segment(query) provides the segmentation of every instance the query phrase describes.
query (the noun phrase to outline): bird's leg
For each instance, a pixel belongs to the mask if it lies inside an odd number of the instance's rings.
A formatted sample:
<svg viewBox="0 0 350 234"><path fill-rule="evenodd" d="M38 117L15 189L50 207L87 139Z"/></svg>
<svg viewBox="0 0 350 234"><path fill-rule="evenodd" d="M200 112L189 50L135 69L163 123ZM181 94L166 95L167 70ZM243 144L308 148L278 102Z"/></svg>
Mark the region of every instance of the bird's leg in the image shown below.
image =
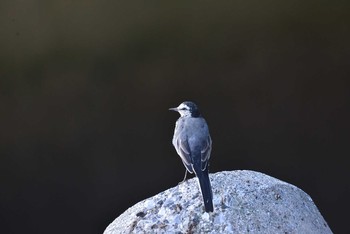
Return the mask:
<svg viewBox="0 0 350 234"><path fill-rule="evenodd" d="M187 175L187 169L185 169L185 175L182 181L178 183L180 184L184 182L185 182Z"/></svg>

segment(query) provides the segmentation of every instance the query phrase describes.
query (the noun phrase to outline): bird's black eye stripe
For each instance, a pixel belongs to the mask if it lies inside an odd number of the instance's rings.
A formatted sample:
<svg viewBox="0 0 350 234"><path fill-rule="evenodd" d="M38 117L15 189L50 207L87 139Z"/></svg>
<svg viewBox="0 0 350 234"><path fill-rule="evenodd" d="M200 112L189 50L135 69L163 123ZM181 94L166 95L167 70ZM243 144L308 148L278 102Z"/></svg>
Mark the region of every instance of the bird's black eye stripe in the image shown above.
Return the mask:
<svg viewBox="0 0 350 234"><path fill-rule="evenodd" d="M182 107L184 108L179 109L182 110L186 110L186 108Z"/></svg>

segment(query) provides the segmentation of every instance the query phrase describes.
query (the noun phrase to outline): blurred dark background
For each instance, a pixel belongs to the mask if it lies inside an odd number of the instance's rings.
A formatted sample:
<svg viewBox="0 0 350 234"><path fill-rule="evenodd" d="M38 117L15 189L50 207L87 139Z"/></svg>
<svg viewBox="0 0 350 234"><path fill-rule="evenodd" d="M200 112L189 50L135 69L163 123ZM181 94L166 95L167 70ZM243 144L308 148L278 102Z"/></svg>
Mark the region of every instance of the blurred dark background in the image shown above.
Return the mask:
<svg viewBox="0 0 350 234"><path fill-rule="evenodd" d="M298 186L311 196L334 233L349 233L348 217L349 205L349 127L350 28L349 1L189 1L108 1L102 0L66 1L15 1L3 0L0 4L0 218L2 233L102 233L106 226L125 210L137 202L176 185L183 178L184 168L171 143L174 125L178 115L167 110L186 100L193 100L199 105L209 124L213 141L211 172L244 169L260 171Z"/></svg>

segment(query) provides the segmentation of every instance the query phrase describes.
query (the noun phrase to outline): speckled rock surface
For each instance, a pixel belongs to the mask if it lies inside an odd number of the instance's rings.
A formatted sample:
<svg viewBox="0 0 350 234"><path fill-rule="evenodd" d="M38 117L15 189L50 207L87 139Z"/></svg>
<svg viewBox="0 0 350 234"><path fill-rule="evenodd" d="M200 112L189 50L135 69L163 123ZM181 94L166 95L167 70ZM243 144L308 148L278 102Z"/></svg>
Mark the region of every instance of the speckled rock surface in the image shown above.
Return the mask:
<svg viewBox="0 0 350 234"><path fill-rule="evenodd" d="M205 213L196 178L188 180L181 184L140 202L127 210L112 222L106 229L104 234L130 233L284 233L332 233L330 229L310 197L297 187L261 173L252 171L227 171L210 174L213 191L214 213Z"/></svg>

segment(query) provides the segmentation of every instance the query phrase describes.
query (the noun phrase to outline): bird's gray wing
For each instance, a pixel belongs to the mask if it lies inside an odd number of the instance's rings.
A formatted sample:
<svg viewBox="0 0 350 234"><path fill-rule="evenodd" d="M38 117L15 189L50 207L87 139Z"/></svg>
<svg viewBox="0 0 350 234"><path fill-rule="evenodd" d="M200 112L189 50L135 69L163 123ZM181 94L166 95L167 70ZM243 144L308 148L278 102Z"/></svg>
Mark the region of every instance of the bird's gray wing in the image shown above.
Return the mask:
<svg viewBox="0 0 350 234"><path fill-rule="evenodd" d="M179 137L176 142L176 146L177 152L181 158L187 170L191 173L193 172L192 165L191 167L192 162L191 157L191 153L189 145L187 139L185 140L181 140Z"/></svg>
<svg viewBox="0 0 350 234"><path fill-rule="evenodd" d="M206 169L209 159L210 158L212 141L210 136L209 134L206 140L207 141L204 141L201 152L201 169L204 170Z"/></svg>

